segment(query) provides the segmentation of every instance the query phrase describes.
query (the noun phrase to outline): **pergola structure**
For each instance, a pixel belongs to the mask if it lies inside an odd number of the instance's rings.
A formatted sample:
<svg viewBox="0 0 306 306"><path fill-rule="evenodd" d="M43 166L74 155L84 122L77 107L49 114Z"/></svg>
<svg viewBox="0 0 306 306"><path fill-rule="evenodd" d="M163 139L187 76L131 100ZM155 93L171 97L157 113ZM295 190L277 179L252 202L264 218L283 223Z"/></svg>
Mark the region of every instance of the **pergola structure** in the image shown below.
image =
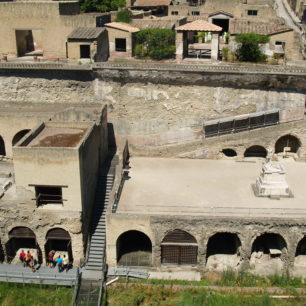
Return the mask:
<svg viewBox="0 0 306 306"><path fill-rule="evenodd" d="M218 26L204 20L198 20L185 24L176 28L176 59L181 60L188 56L188 39L189 33L209 32L212 34L211 47L211 51L210 56L212 60L217 60L219 53L219 36L222 28ZM201 46L199 46L199 50L201 50ZM203 47L205 47L204 45L203 43Z"/></svg>

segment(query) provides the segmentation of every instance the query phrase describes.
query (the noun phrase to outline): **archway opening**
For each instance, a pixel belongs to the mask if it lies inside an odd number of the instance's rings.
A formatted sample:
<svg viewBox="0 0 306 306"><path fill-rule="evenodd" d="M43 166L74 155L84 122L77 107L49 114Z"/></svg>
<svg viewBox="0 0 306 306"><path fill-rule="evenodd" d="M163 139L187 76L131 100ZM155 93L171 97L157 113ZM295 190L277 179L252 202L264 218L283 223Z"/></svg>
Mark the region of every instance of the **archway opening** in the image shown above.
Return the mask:
<svg viewBox="0 0 306 306"><path fill-rule="evenodd" d="M14 227L9 233L9 239L5 246L7 255L7 261L11 263L19 263L19 255L22 250L26 252L29 251L36 261L40 263L42 262L42 255L41 250L37 242L36 237L34 233L30 228L26 227Z"/></svg>
<svg viewBox="0 0 306 306"><path fill-rule="evenodd" d="M246 149L245 154L244 152L244 157L255 157L266 158L267 154L267 150L263 147L258 145L254 145Z"/></svg>
<svg viewBox="0 0 306 306"><path fill-rule="evenodd" d="M0 135L0 157L1 155L4 156L6 155L5 144L3 139Z"/></svg>
<svg viewBox="0 0 306 306"><path fill-rule="evenodd" d="M252 246L252 252L250 262L250 266L254 268L255 272L262 274L272 274L277 273L282 271L283 267L283 257L285 256L287 247L286 243L284 239L281 235L273 233L265 233L255 239Z"/></svg>
<svg viewBox="0 0 306 306"><path fill-rule="evenodd" d="M304 255L306 255L306 236L304 236L302 240L299 241L301 242L299 242L297 247L295 256Z"/></svg>
<svg viewBox="0 0 306 306"><path fill-rule="evenodd" d="M152 244L150 238L142 232L134 230L125 232L118 237L116 245L117 251L117 261L118 265L131 266L150 266L152 259Z"/></svg>
<svg viewBox="0 0 306 306"><path fill-rule="evenodd" d="M58 255L59 256L63 257L64 255L68 257L70 263L72 264L73 262L73 256L71 238L69 232L61 228L53 228L47 232L46 238L45 251L46 258L51 250L55 252L55 259Z"/></svg>
<svg viewBox="0 0 306 306"><path fill-rule="evenodd" d="M278 139L275 144L275 153L285 153L283 152L297 153L301 145L301 144L300 140L296 137L291 135L285 135Z"/></svg>
<svg viewBox="0 0 306 306"><path fill-rule="evenodd" d="M162 241L161 246L161 263L164 264L187 265L196 265L197 263L198 247L196 239L188 233L179 229L170 232L166 235Z"/></svg>
<svg viewBox="0 0 306 306"><path fill-rule="evenodd" d="M233 157L237 156L237 154L235 150L228 148L224 149L223 148L222 153L227 157Z"/></svg>
<svg viewBox="0 0 306 306"><path fill-rule="evenodd" d="M209 238L207 246L206 263L207 267L212 269L219 270L224 270L229 267L234 268L238 266L240 262L240 256L241 242L237 234L231 233L221 232L223 233L217 233Z"/></svg>
<svg viewBox="0 0 306 306"><path fill-rule="evenodd" d="M23 130L22 130L15 134L12 140L12 144L13 146L22 138L30 131L29 129L25 129Z"/></svg>
<svg viewBox="0 0 306 306"><path fill-rule="evenodd" d="M306 236L304 236L298 243L295 255L294 266L293 273L298 276L304 276L306 272Z"/></svg>

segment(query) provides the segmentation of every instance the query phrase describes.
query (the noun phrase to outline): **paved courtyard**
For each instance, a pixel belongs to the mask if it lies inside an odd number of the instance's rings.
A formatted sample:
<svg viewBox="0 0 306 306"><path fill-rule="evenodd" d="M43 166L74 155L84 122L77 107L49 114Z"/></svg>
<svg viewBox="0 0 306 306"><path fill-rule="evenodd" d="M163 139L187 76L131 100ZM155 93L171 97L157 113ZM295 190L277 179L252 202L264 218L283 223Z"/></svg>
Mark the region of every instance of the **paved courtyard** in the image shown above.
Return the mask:
<svg viewBox="0 0 306 306"><path fill-rule="evenodd" d="M285 168L287 181L293 193L294 198L282 198L278 200L267 198L259 198L254 195L251 185L255 183L264 160L252 158L243 161L227 160L200 160L156 158L142 158L138 157L130 159L130 179L125 182L117 212L128 212L140 214L183 214L234 215L249 215L295 217L306 217L306 182L303 178L306 173L306 163L298 162L289 159L281 161Z"/></svg>

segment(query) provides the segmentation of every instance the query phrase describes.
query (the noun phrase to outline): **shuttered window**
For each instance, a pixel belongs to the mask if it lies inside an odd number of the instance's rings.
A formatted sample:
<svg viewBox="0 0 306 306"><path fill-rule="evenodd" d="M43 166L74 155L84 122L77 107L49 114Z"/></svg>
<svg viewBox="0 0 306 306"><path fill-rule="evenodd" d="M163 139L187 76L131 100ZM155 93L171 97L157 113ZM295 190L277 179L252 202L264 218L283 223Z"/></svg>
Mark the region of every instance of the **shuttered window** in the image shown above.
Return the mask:
<svg viewBox="0 0 306 306"><path fill-rule="evenodd" d="M162 264L173 264L182 265L186 264L193 265L197 264L197 260L198 248L196 240L193 236L186 232L178 229L167 234L163 240L161 246L161 260Z"/></svg>

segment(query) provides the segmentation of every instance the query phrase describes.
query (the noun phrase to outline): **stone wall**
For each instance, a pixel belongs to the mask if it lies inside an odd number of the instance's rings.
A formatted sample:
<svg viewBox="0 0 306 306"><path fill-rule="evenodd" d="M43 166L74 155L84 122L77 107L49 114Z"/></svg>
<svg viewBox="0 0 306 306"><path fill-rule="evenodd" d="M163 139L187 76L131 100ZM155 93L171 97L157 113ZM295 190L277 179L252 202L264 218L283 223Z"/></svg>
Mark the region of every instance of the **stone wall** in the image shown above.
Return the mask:
<svg viewBox="0 0 306 306"><path fill-rule="evenodd" d="M110 214L107 219L107 263L111 266L116 266L116 243L119 236L126 231L133 230L141 231L149 237L152 243L152 270L168 271L177 270L178 266L161 265L161 243L166 234L171 230L179 229L187 232L196 238L198 245L198 262L196 269L202 271L206 270L206 261L208 239L217 233L233 233L237 235L241 242L241 261L240 268L248 268L252 250L252 245L256 238L263 234L268 233L278 234L284 238L287 250L282 258L284 265L284 269L290 269L294 267L295 254L298 243L304 236L306 232L306 224L304 220L295 219L265 218L240 218L232 216L221 217L203 216L158 216L118 214ZM188 265L187 269L192 268Z"/></svg>
<svg viewBox="0 0 306 306"><path fill-rule="evenodd" d="M58 210L53 211L36 208L33 204L22 202L10 201L3 203L3 198L0 209L1 212L0 217L1 228L0 226L0 240L5 252L5 245L9 239L8 233L15 227L20 226L24 226L30 228L36 236L37 242L43 254L43 261L45 264L45 251L46 235L49 230L53 228L61 228L69 232L71 238L73 255L74 261L74 265L79 266L81 261L84 257L84 246L82 230L81 213L77 212L66 212L62 211L59 215ZM30 193L26 196L29 197Z"/></svg>
<svg viewBox="0 0 306 306"><path fill-rule="evenodd" d="M304 111L305 95L302 85L305 81L303 76L292 77L282 75L238 74L162 71L103 70L98 72L95 81L95 92L97 100L101 100L108 104L110 122L114 124L116 137L119 143L127 136L132 149L135 154L152 154L155 148L159 155L167 154L169 147L175 154L175 146L184 144L188 145L192 142L201 142L203 138L203 126L204 120L213 119L275 109L280 109L286 121L297 120L289 114L296 113L299 119L303 118ZM239 133L232 138L240 139ZM257 134L262 138L264 134Z"/></svg>

